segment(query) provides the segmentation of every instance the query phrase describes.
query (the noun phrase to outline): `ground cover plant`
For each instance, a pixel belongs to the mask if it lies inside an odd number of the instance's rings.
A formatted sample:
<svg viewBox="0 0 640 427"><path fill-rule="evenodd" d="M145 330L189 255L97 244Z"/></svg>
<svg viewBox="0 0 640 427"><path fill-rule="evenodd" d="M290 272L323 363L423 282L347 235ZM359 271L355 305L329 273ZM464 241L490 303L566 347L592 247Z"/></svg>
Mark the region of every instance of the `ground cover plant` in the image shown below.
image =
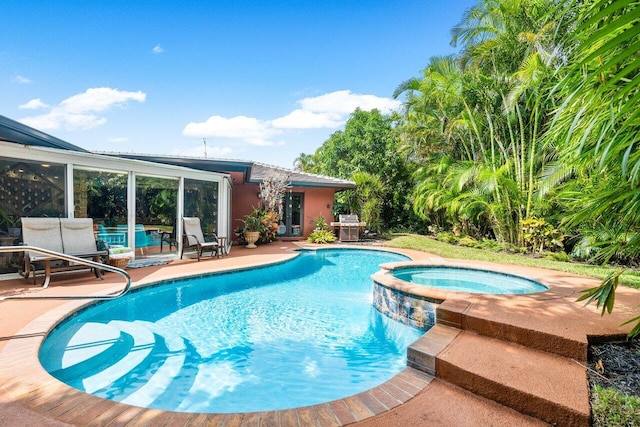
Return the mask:
<svg viewBox="0 0 640 427"><path fill-rule="evenodd" d="M619 342L597 345L590 347L589 364L589 378L592 389L593 426L635 426L640 425L640 344L637 340L629 342Z"/></svg>

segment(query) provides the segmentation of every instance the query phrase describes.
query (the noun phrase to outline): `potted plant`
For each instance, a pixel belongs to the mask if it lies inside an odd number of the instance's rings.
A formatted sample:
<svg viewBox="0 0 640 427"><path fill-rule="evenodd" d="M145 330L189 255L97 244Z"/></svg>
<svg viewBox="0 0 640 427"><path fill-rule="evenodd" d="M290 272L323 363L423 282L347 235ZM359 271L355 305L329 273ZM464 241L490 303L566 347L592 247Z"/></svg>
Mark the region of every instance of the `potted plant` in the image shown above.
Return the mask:
<svg viewBox="0 0 640 427"><path fill-rule="evenodd" d="M259 240L262 229L261 213L258 209L254 208L253 212L247 215L246 214L242 220L244 224L243 230L244 238L248 242L246 248L256 248L255 243Z"/></svg>

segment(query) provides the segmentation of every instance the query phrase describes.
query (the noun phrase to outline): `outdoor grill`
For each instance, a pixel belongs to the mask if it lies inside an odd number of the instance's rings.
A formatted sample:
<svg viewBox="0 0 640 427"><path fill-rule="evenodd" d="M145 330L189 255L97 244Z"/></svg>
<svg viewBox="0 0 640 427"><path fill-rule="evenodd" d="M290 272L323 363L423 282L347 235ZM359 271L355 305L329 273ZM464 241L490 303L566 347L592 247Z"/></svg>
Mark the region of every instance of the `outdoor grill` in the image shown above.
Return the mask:
<svg viewBox="0 0 640 427"><path fill-rule="evenodd" d="M351 242L359 240L359 231L360 227L366 226L366 222L360 222L357 215L339 215L339 222L331 222L330 225L335 228L338 228L338 237L341 242Z"/></svg>

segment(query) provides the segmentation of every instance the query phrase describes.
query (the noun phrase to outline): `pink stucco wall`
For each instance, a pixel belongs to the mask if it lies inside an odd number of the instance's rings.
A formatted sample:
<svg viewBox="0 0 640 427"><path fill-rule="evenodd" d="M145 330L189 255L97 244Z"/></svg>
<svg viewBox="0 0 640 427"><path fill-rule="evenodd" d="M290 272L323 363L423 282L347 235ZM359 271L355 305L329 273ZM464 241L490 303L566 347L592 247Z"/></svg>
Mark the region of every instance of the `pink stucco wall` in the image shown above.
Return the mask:
<svg viewBox="0 0 640 427"><path fill-rule="evenodd" d="M304 205L303 209L304 223L304 228L303 232L305 239L313 231L315 222L318 217L322 216L326 219L327 223L333 221L333 217L331 213L333 206L335 191L333 188L297 188L293 190L296 192L304 192Z"/></svg>
<svg viewBox="0 0 640 427"><path fill-rule="evenodd" d="M330 188L300 187L296 187L291 190L296 193L304 193L303 212L303 234L302 238L306 239L313 230L315 221L321 214L329 222L333 221L331 214L334 199L335 189ZM231 173L233 185L232 196L232 220L233 230L243 225L241 219L252 211L254 207L258 208L261 206L258 196L259 188L259 184L248 184L243 182L243 173Z"/></svg>

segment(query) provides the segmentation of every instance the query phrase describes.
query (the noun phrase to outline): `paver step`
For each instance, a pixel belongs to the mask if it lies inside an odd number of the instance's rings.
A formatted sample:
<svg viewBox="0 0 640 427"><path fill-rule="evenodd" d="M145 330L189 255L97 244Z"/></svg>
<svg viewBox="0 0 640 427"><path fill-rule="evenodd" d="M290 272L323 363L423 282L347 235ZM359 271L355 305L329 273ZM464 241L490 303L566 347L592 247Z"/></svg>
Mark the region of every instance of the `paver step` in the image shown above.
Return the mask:
<svg viewBox="0 0 640 427"><path fill-rule="evenodd" d="M437 354L435 364L436 377L501 404L556 425L571 426L588 426L590 422L589 394L587 384L586 369L575 361L568 358L480 335L467 331L462 331L441 351Z"/></svg>
<svg viewBox="0 0 640 427"><path fill-rule="evenodd" d="M407 349L407 365L433 376L436 376L436 356L447 347L452 340L462 331L458 329L437 324L431 328L421 337L413 343Z"/></svg>
<svg viewBox="0 0 640 427"><path fill-rule="evenodd" d="M505 323L495 316L491 309L480 309L469 301L461 299L449 298L437 307L436 314L438 324L473 332L496 339L513 342L531 348L585 362L587 358L588 343L586 339L569 338L558 332L557 324L553 324L551 330L549 325L544 325L542 320L521 315L522 324L516 324L511 317ZM532 317L540 313L532 313ZM548 316L542 316L546 320Z"/></svg>

